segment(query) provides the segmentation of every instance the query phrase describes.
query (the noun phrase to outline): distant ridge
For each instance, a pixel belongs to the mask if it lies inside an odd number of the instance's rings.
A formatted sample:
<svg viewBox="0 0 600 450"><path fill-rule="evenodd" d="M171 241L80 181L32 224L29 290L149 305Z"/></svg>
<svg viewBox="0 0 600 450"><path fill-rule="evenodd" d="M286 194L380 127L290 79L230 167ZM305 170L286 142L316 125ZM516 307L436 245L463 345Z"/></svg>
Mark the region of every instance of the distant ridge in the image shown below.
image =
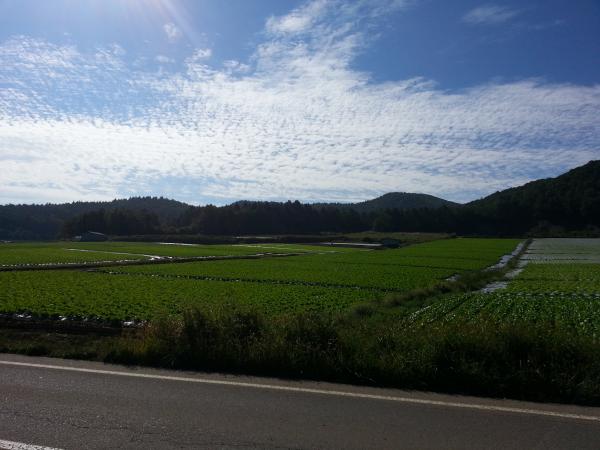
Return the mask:
<svg viewBox="0 0 600 450"><path fill-rule="evenodd" d="M392 192L383 195L374 199L348 205L347 206L360 213L367 213L390 209L394 209L403 210L424 208L435 209L446 206L458 206L459 204L431 195L418 193Z"/></svg>
<svg viewBox="0 0 600 450"><path fill-rule="evenodd" d="M185 203L160 197L137 197L106 202L76 202L61 204L29 205L0 205L0 240L28 240L55 239L60 236L66 237L89 230L99 231L116 236L149 235L268 235L336 233L371 230L384 231L423 231L491 235L558 234L571 231L600 236L600 161L592 161L557 177L533 181L522 186L504 190L465 204L454 203L428 194L396 192L386 194L371 200L355 203L329 203L303 204L297 201L291 202L240 201L224 206L192 206Z"/></svg>

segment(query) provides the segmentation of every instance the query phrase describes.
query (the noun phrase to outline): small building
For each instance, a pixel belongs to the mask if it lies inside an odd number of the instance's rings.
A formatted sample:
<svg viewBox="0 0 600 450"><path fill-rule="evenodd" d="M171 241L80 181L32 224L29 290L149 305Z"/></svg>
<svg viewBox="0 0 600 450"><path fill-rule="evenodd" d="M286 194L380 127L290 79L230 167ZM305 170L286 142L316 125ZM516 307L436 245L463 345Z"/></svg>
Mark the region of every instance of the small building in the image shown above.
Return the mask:
<svg viewBox="0 0 600 450"><path fill-rule="evenodd" d="M103 233L91 231L87 231L80 236L76 236L75 239L76 241L85 242L103 242L108 240L108 239L107 235L103 234Z"/></svg>

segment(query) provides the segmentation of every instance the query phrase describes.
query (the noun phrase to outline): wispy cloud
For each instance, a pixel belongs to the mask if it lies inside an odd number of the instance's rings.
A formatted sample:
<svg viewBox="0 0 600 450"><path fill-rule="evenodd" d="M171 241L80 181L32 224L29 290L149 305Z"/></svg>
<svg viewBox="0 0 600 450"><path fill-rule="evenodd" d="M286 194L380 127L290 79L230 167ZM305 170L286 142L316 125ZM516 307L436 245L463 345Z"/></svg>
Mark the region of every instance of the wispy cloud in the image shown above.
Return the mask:
<svg viewBox="0 0 600 450"><path fill-rule="evenodd" d="M175 62L175 60L171 58L164 55L157 55L155 58L156 61L161 64L171 64Z"/></svg>
<svg viewBox="0 0 600 450"><path fill-rule="evenodd" d="M178 41L182 36L182 33L180 29L173 23L169 22L169 23L164 24L163 29L166 35L168 40L173 43Z"/></svg>
<svg viewBox="0 0 600 450"><path fill-rule="evenodd" d="M249 72L250 70L250 65L243 63L240 62L236 60L227 60L223 62L223 64L224 68L232 72L245 73Z"/></svg>
<svg viewBox="0 0 600 450"><path fill-rule="evenodd" d="M306 4L286 15L277 17L273 16L268 19L266 23L266 28L267 32L275 34L286 34L303 32L311 28L314 22L318 20L319 16L323 15L328 5L326 0L316 0Z"/></svg>
<svg viewBox="0 0 600 450"><path fill-rule="evenodd" d="M203 60L208 59L212 56L212 50L209 48L199 48L197 49L196 49L188 60L191 63Z"/></svg>
<svg viewBox="0 0 600 450"><path fill-rule="evenodd" d="M208 65L209 49L199 48L190 54L181 73L143 72L127 65L123 56L111 48L92 52L21 37L0 44L0 151L2 169L0 202L100 198L138 194L162 194L193 202L210 200L222 202L242 198L321 200L357 200L396 190L431 193L456 200L465 200L537 177L552 175L597 157L600 146L600 87L552 84L539 80L487 84L456 92L441 91L432 80L416 79L379 83L352 68L353 59L369 45L369 32L389 9L403 7L405 3L379 0L350 3L342 2L315 2L290 13L320 11L311 16L310 26L283 33L266 27L265 40L258 45L250 62L229 61L219 68ZM269 19L285 24L285 16Z"/></svg>
<svg viewBox="0 0 600 450"><path fill-rule="evenodd" d="M503 6L491 4L484 4L469 11L463 16L462 20L467 23L477 25L494 25L506 22L514 18L520 14L519 10Z"/></svg>

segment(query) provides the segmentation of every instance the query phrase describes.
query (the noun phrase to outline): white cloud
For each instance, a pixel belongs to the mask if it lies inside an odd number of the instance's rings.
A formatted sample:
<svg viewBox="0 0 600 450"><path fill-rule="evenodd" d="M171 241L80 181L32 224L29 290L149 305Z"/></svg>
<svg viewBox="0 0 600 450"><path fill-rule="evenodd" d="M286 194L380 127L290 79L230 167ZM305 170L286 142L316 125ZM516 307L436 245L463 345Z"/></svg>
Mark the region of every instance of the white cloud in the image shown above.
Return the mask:
<svg viewBox="0 0 600 450"><path fill-rule="evenodd" d="M192 63L195 62L202 60L209 59L212 55L212 50L209 48L199 48L195 50L190 58L188 58L188 62Z"/></svg>
<svg viewBox="0 0 600 450"><path fill-rule="evenodd" d="M271 16L266 23L266 29L269 33L282 34L302 32L310 28L313 23L324 13L327 5L327 0L317 0L305 4L301 7L284 16L278 17Z"/></svg>
<svg viewBox="0 0 600 450"><path fill-rule="evenodd" d="M171 64L175 62L175 60L171 58L164 55L157 55L155 58L156 61L161 64Z"/></svg>
<svg viewBox="0 0 600 450"><path fill-rule="evenodd" d="M462 18L464 22L476 25L492 25L506 22L515 17L521 12L517 10L507 7L490 4L486 4L475 8L466 13Z"/></svg>
<svg viewBox="0 0 600 450"><path fill-rule="evenodd" d="M224 69L228 70L231 72L243 73L247 73L250 69L250 65L242 63L236 60L227 60L223 62Z"/></svg>
<svg viewBox="0 0 600 450"><path fill-rule="evenodd" d="M142 72L127 66L121 56L105 50L112 58L99 58L70 47L55 46L41 41L16 39L0 45L0 158L3 170L0 179L0 202L100 198L137 194L163 194L184 200L257 198L268 199L297 198L303 200L360 200L391 191L426 192L462 201L541 176L549 176L597 157L600 146L600 86L580 86L531 80L502 84L492 83L457 92L440 91L431 80L417 79L375 84L368 75L352 69L351 62L367 43L362 22L376 20L372 9L344 8L341 2L331 9L329 4L298 39L274 34L257 47L251 66L236 74L245 63L231 60L218 69L207 65L210 49L199 49L186 60L185 72L171 74ZM380 15L393 6L390 2L377 1Z"/></svg>
<svg viewBox="0 0 600 450"><path fill-rule="evenodd" d="M170 22L163 25L163 29L166 35L168 40L173 43L178 41L182 36L182 32L181 31L175 24Z"/></svg>

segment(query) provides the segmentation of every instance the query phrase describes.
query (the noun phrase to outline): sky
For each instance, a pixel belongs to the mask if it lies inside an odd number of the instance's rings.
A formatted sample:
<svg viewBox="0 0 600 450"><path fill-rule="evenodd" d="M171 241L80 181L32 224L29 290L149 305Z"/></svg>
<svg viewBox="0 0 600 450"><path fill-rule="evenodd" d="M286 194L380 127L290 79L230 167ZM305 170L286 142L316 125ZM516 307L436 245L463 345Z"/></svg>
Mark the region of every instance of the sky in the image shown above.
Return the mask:
<svg viewBox="0 0 600 450"><path fill-rule="evenodd" d="M225 204L241 199L351 202L373 198L387 192L423 192L462 203L539 178L551 177L600 157L600 2L594 0L471 1L467 0L192 0L0 0L0 204L106 200L134 196L162 196L196 204Z"/></svg>

